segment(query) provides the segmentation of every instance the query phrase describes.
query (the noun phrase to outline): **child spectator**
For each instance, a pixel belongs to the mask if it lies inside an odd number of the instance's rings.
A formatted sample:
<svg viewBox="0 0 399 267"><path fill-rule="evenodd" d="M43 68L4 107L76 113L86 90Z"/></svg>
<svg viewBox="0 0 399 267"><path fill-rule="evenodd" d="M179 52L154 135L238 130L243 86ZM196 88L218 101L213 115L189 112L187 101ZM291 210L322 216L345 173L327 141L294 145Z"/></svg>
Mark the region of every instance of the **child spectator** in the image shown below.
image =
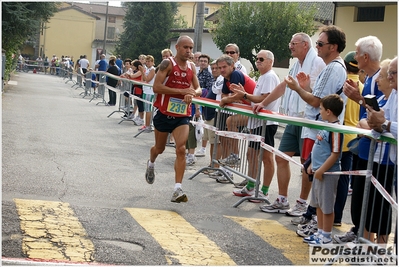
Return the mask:
<svg viewBox="0 0 399 267"><path fill-rule="evenodd" d="M313 180L312 184L310 205L317 208L317 216L318 232L308 237L306 237L302 240L310 245L319 245L332 243L332 238L331 236L334 218L334 206L336 195L338 182L340 175L336 175L324 174L328 172L340 171L340 156L342 148L343 133L331 132L322 129L316 136L316 140L311 153L311 157L312 161L307 170L307 174L313 174ZM343 101L336 93L322 98L320 104L320 114L323 120L335 124L339 124L338 116L340 115L343 109Z"/></svg>

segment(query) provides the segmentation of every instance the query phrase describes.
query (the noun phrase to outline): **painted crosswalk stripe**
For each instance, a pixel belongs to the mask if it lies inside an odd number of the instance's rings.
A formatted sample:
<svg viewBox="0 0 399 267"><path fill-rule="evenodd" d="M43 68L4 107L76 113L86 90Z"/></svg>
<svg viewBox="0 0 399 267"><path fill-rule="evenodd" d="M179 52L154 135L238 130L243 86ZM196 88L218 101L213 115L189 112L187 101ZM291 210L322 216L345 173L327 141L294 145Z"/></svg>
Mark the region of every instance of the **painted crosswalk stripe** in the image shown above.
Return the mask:
<svg viewBox="0 0 399 267"><path fill-rule="evenodd" d="M86 232L71 208L68 203L47 201L18 199L14 199L20 219L21 229L23 233L22 247L23 253L27 255L29 258L79 262L93 262L94 247L93 243L88 239Z"/></svg>
<svg viewBox="0 0 399 267"><path fill-rule="evenodd" d="M175 212L171 211L130 208L125 208L131 215L160 245L168 255L166 255L167 260L170 264L172 260L177 261L182 265L210 266L221 265L237 265L225 252L220 250L216 243L212 241L202 234L183 218Z"/></svg>
<svg viewBox="0 0 399 267"><path fill-rule="evenodd" d="M281 250L283 255L288 259L295 265L309 265L309 249L307 244L303 242L302 238L296 236L296 235L293 231L288 229L281 224L276 221L272 220L259 219L253 218L248 218L229 216L224 216L229 218L247 229L251 231L260 237L266 242L270 244L274 247Z"/></svg>

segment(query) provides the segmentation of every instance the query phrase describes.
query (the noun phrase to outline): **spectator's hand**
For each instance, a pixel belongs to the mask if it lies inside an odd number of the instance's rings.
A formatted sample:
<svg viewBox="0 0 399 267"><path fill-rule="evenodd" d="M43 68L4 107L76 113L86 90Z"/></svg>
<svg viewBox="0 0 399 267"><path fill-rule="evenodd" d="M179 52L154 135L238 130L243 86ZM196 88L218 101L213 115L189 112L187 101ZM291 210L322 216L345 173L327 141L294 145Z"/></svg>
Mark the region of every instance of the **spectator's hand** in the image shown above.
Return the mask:
<svg viewBox="0 0 399 267"><path fill-rule="evenodd" d="M312 168L312 163L310 163L306 171L307 174L314 174Z"/></svg>
<svg viewBox="0 0 399 267"><path fill-rule="evenodd" d="M219 105L221 108L224 108L226 105L227 104L226 99L228 97L225 97L221 99Z"/></svg>
<svg viewBox="0 0 399 267"><path fill-rule="evenodd" d="M233 98L237 100L241 100L244 96L246 93L243 86L239 83L240 84L233 84L235 83L231 84L229 89L234 93L232 96Z"/></svg>
<svg viewBox="0 0 399 267"><path fill-rule="evenodd" d="M324 173L318 169L318 171L317 169L314 173L314 178L315 178L321 181L323 180L323 175Z"/></svg>
<svg viewBox="0 0 399 267"><path fill-rule="evenodd" d="M354 82L353 80L349 79L344 83L343 87L343 91L346 96L357 103L362 99L362 97L359 90L358 83L359 82Z"/></svg>
<svg viewBox="0 0 399 267"><path fill-rule="evenodd" d="M293 90L296 91L298 90L299 86L298 82L291 76L289 75L283 79L285 80L285 81L288 87Z"/></svg>
<svg viewBox="0 0 399 267"><path fill-rule="evenodd" d="M371 106L367 105L366 106L368 114L367 118L367 122L371 129L375 129L374 130L379 132L383 132L381 125L385 122L386 118L385 117L385 113L383 109L380 109L380 111L375 111Z"/></svg>
<svg viewBox="0 0 399 267"><path fill-rule="evenodd" d="M307 74L303 72L301 72L296 75L296 76L298 83L301 88L306 89L308 88L310 91L310 76Z"/></svg>
<svg viewBox="0 0 399 267"><path fill-rule="evenodd" d="M263 104L263 100L262 102L255 104L254 105L252 108L254 114L258 114L260 110L261 110L263 109L265 105Z"/></svg>

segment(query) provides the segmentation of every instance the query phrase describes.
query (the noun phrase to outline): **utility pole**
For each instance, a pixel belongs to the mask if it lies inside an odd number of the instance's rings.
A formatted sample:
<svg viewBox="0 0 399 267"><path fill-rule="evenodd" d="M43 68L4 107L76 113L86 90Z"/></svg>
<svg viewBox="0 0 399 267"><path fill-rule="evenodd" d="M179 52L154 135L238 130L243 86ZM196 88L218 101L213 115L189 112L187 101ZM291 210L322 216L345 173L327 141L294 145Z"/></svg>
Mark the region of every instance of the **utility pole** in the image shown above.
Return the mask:
<svg viewBox="0 0 399 267"><path fill-rule="evenodd" d="M194 53L202 50L202 39L204 24L204 16L205 6L205 2L198 2L197 5L197 10L195 26L194 31L195 36L194 37Z"/></svg>
<svg viewBox="0 0 399 267"><path fill-rule="evenodd" d="M104 34L103 52L101 53L105 54L106 53L105 51L107 36L107 30L108 14L108 6L109 2L107 0L106 4L107 2L106 9L105 25Z"/></svg>

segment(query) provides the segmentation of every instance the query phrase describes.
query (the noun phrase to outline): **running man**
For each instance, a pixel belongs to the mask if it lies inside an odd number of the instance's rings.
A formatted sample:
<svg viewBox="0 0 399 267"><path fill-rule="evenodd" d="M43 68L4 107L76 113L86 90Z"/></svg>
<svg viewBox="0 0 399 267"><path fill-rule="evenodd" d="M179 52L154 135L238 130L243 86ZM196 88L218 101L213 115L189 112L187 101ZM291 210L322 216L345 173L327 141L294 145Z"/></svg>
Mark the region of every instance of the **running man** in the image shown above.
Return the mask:
<svg viewBox="0 0 399 267"><path fill-rule="evenodd" d="M180 36L176 44L176 56L165 59L161 63L154 82L153 89L157 95L154 105L156 107L153 118L155 138L155 143L150 152L150 158L147 163L147 168L145 176L147 182L150 184L154 183L155 175L154 170L156 157L164 151L169 133L172 133L175 138L176 158L174 167L175 171L175 186L171 201L179 203L189 201L181 186L185 170L186 163L185 154L186 149L185 145L188 138L189 128L189 122L191 114L191 102L193 97L200 96L202 92L195 71L195 66L192 62L187 62L192 52L194 44L192 39L188 36Z"/></svg>

